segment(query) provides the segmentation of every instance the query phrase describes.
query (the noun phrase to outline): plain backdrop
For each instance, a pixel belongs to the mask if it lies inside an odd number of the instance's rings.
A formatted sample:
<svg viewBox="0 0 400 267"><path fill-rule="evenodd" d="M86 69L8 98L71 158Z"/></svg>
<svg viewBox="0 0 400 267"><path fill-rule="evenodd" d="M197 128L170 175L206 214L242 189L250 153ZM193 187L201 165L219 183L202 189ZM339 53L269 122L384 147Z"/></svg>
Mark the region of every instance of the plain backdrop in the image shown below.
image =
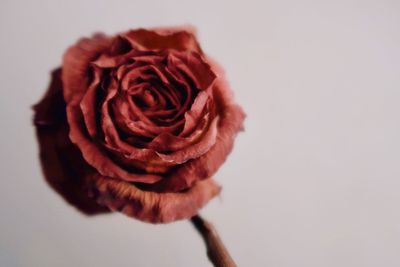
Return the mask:
<svg viewBox="0 0 400 267"><path fill-rule="evenodd" d="M100 30L110 34L131 28L191 24L197 27L202 48L225 67L237 100L247 112L246 131L239 135L233 153L215 177L223 187L222 194L202 210L203 215L214 223L239 266L294 267L337 267L400 266L400 18L400 2L396 0L276 1L118 1L38 0L32 1L0 0L0 83L1 87L0 112L0 266L53 266L58 267L81 266L153 266L194 267L211 266L207 259L202 241L189 223L185 221L164 225L149 225L118 214L93 217L85 217L69 206L46 185L40 170L30 106L40 99L49 81L49 72L60 64L63 51L79 38Z"/></svg>

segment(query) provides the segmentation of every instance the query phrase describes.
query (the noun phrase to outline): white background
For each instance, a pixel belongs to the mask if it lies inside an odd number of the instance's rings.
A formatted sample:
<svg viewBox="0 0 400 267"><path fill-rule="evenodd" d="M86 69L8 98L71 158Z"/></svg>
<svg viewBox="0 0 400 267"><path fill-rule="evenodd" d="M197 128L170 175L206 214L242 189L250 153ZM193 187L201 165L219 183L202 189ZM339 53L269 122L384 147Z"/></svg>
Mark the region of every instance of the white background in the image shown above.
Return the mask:
<svg viewBox="0 0 400 267"><path fill-rule="evenodd" d="M279 267L333 267L400 266L400 28L400 2L384 0L368 1L339 0L333 1L192 1L61 1L32 1L0 0L0 77L1 81L0 116L1 127L0 134L0 266L8 267L19 266L130 266L209 266L201 239L187 221L164 225L149 225L118 214L87 218L69 206L47 186L40 172L37 146L31 121L32 113L30 106L39 100L48 84L50 70L58 66L64 50L78 38L96 31L104 31L110 34L137 27L178 25L189 23L198 28L200 41L205 51L219 61L226 69L238 102L242 104L248 115L245 133L240 134L233 153L215 177L223 186L222 195L202 210L203 215L213 221L240 267L266 266Z"/></svg>

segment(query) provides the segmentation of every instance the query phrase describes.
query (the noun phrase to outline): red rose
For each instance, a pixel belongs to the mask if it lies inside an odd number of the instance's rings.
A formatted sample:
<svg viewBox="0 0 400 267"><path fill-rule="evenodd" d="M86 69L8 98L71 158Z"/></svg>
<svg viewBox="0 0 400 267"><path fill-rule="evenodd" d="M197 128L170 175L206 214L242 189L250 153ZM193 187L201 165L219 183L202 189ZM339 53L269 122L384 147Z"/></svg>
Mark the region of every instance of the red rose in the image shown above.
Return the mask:
<svg viewBox="0 0 400 267"><path fill-rule="evenodd" d="M98 34L90 38L84 38L65 52L62 68L53 72L53 80L45 97L35 107L36 112L34 121L37 128L43 170L49 183L71 203L87 213L104 212L108 209L120 211L141 220L156 223L172 221L191 217L209 200L220 192L220 188L211 178L230 153L237 132L241 130L244 117L242 109L234 102L222 70L203 53L192 31L185 29L160 29L148 30L140 29L126 32L113 37Z"/></svg>

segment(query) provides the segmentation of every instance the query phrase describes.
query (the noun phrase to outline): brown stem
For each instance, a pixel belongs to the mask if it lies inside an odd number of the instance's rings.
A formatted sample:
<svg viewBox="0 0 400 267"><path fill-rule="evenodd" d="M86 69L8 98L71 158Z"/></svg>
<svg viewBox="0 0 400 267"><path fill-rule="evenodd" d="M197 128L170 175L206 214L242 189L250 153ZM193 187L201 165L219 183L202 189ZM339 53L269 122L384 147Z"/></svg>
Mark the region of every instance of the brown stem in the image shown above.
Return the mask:
<svg viewBox="0 0 400 267"><path fill-rule="evenodd" d="M192 216L191 221L197 230L201 235L206 245L208 258L212 262L215 267L237 267L237 266L230 255L219 236L215 228L211 223L204 219L199 215L197 215L193 217Z"/></svg>

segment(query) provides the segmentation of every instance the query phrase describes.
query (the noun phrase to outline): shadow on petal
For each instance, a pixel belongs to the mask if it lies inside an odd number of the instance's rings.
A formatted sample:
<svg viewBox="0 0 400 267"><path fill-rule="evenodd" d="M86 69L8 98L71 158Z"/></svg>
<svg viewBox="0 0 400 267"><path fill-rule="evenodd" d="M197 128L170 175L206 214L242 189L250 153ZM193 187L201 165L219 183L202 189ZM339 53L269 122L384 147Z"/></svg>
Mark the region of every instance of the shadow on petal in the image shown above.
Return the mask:
<svg viewBox="0 0 400 267"><path fill-rule="evenodd" d="M86 176L92 172L91 167L84 161L79 151L71 142L68 137L69 131L65 111L65 103L63 98L61 76L61 69L57 69L52 72L52 80L47 92L40 102L33 107L35 113L34 120L40 152L40 159L43 173L48 184L66 200L70 204L75 207L86 215L93 215L110 211L108 208L98 205L93 198L89 198L86 184L87 182Z"/></svg>

